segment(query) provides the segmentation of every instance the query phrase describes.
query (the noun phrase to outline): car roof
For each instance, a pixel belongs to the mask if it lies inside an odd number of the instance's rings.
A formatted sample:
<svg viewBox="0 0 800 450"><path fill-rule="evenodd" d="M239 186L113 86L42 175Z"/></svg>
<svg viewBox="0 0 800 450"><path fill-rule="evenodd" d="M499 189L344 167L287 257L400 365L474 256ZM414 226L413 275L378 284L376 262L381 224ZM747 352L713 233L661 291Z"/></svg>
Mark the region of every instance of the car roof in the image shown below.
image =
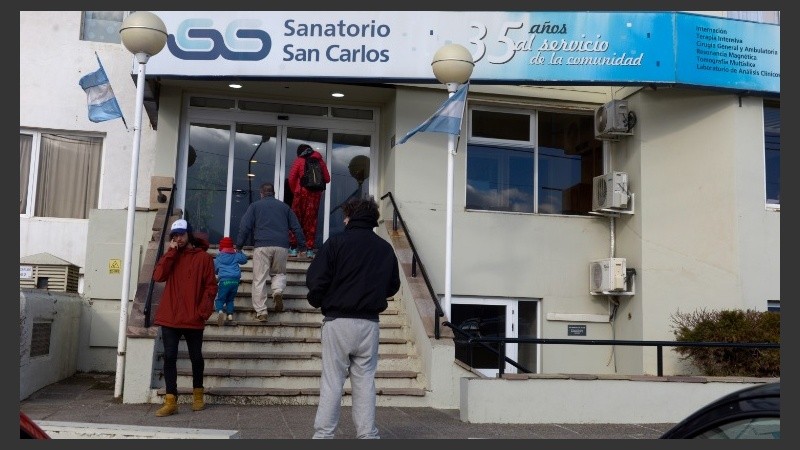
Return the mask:
<svg viewBox="0 0 800 450"><path fill-rule="evenodd" d="M701 408L677 424L662 435L661 439L690 438L722 424L732 421L758 417L780 417L780 382L772 382L749 387L727 394Z"/></svg>

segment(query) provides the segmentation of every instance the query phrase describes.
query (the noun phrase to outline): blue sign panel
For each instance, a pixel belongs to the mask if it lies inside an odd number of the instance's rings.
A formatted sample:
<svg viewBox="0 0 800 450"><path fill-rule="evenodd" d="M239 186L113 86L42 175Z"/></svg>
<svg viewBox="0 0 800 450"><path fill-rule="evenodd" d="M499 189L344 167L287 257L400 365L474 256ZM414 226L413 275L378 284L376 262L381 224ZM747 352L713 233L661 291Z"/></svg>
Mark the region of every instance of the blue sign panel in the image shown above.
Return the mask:
<svg viewBox="0 0 800 450"><path fill-rule="evenodd" d="M776 25L677 12L501 12L469 11L324 11L158 11L168 30L167 47L148 61L148 75L188 77L255 77L262 78L402 82L435 82L430 65L435 52L445 44L458 43L469 50L475 63L472 82L496 84L631 84L680 84L755 92L780 93L780 27Z"/></svg>
<svg viewBox="0 0 800 450"><path fill-rule="evenodd" d="M672 14L656 13L533 12L529 13L504 13L504 20L473 20L470 24L473 34L466 39L477 63L471 80L515 79L533 84L555 82L588 83L673 82L675 74L674 57L672 41L674 27Z"/></svg>
<svg viewBox="0 0 800 450"><path fill-rule="evenodd" d="M676 83L735 89L745 91L780 92L780 27L775 25L735 20L723 20L699 15L679 14L677 18L676 29L677 42L675 51L677 62Z"/></svg>

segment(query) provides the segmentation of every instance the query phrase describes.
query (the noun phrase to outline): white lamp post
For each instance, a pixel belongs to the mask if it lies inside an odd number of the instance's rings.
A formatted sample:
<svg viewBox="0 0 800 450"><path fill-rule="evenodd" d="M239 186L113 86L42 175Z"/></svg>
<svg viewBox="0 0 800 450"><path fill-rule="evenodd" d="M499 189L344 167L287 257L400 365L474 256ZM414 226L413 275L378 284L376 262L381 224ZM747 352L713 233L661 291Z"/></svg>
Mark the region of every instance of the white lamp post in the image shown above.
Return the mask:
<svg viewBox="0 0 800 450"><path fill-rule="evenodd" d="M126 18L121 25L120 32L121 41L126 48L135 55L138 67L135 118L134 125L134 136L131 160L131 169L125 247L121 296L115 388L114 398L119 398L122 394L122 385L125 362L126 345L127 309L129 297L137 187L142 115L145 80L145 66L150 57L161 51L166 43L167 37L166 27L162 20L154 14L146 11L137 11Z"/></svg>
<svg viewBox="0 0 800 450"><path fill-rule="evenodd" d="M468 81L474 68L474 62L469 50L459 44L447 44L439 49L435 54L431 64L434 74L438 81L446 85L450 98L461 85ZM451 297L452 251L453 211L453 182L454 160L456 150L456 136L449 133L448 138L447 185L446 232L445 281L445 290L444 301L442 306L447 320L451 320Z"/></svg>

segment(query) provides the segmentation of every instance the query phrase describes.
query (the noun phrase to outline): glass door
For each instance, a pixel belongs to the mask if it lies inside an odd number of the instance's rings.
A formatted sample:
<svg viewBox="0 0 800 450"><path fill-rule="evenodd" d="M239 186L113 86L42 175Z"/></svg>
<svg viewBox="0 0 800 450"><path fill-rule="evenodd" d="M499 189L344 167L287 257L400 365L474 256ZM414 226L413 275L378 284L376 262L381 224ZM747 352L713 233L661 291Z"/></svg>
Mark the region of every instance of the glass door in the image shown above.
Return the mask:
<svg viewBox="0 0 800 450"><path fill-rule="evenodd" d="M186 157L186 167L184 217L192 226L196 236L207 239L213 244L218 242L225 232L228 206L229 167L233 162L230 151L232 130L230 125L207 123L190 123L188 153Z"/></svg>
<svg viewBox="0 0 800 450"><path fill-rule="evenodd" d="M240 222L249 205L260 199L260 186L267 181L274 184L277 198L291 206L293 196L288 184L289 169L297 158L297 146L306 143L322 154L331 175L331 181L322 197L318 210L315 248L320 248L329 235L342 232L344 228L341 206L351 197L370 195L371 135L339 132L328 129L252 123L205 120L199 120L188 123L188 147L182 155L185 167L184 186L183 215L192 225L197 235L216 245L224 235L237 240ZM253 245L251 236L244 245Z"/></svg>
<svg viewBox="0 0 800 450"><path fill-rule="evenodd" d="M451 306L452 323L459 329L474 337L502 337L517 338L519 332L518 309L518 301L502 299L475 299L453 298ZM467 338L456 332L455 341L455 357L485 376L494 377L498 376L500 360L498 354L478 343L468 344ZM505 355L509 358L520 363L518 356L519 345L515 343L505 343ZM504 368L504 373L518 373L517 368L506 362ZM494 351L499 351L501 343L487 343ZM523 363L522 365L532 370L537 369ZM526 362L529 356L526 349Z"/></svg>
<svg viewBox="0 0 800 450"><path fill-rule="evenodd" d="M254 124L237 124L234 148L234 158L230 200L231 200L229 229L229 234L236 242L238 235L240 222L250 203L260 200L260 186L265 182L273 183L278 193L279 181L278 171L276 171L279 142L278 141L278 127ZM252 235L244 245L253 245Z"/></svg>
<svg viewBox="0 0 800 450"><path fill-rule="evenodd" d="M283 199L285 203L291 206L293 198L291 190L287 184L291 166L297 158L297 147L302 144L307 144L322 155L330 170L330 164L328 152L328 130L322 129L287 127L286 131L285 146L283 152L283 159L280 189L276 190L276 196ZM328 208L328 191L334 183L330 183L321 199L317 215L317 229L314 248L319 249L327 236L326 231L327 222L325 219Z"/></svg>
<svg viewBox="0 0 800 450"><path fill-rule="evenodd" d="M334 132L332 138L332 155L329 167L332 179L329 188L330 204L328 237L341 233L344 229L342 206L351 198L371 195L369 187L371 135L337 133Z"/></svg>

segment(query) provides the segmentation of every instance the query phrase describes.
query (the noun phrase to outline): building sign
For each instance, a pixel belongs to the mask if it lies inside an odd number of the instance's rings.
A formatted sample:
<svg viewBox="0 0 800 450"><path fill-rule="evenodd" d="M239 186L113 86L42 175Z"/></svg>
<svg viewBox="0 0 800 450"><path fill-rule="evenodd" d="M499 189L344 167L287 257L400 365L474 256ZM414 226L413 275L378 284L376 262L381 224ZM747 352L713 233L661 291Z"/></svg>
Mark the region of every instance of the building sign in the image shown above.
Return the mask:
<svg viewBox="0 0 800 450"><path fill-rule="evenodd" d="M586 336L587 334L587 326L585 325L567 324L568 330L568 336Z"/></svg>
<svg viewBox="0 0 800 450"><path fill-rule="evenodd" d="M147 74L153 76L294 78L332 81L357 80L408 82L435 82L429 63L438 49L448 43L459 43L470 50L476 64L471 81L498 84L687 84L766 93L780 93L780 26L678 12L555 12L329 11L325 12L249 11L157 11L168 29L167 47L148 61Z"/></svg>
<svg viewBox="0 0 800 450"><path fill-rule="evenodd" d="M121 260L119 259L110 259L108 269L109 267L109 274L119 274L121 269Z"/></svg>
<svg viewBox="0 0 800 450"><path fill-rule="evenodd" d="M20 279L32 279L33 277L33 266L21 265L20 268Z"/></svg>
<svg viewBox="0 0 800 450"><path fill-rule="evenodd" d="M709 20L703 16L681 14L676 17L677 36L687 36L677 41L676 58L682 63L677 65L676 82L685 84L759 91L780 92L779 27L752 22L731 20Z"/></svg>

